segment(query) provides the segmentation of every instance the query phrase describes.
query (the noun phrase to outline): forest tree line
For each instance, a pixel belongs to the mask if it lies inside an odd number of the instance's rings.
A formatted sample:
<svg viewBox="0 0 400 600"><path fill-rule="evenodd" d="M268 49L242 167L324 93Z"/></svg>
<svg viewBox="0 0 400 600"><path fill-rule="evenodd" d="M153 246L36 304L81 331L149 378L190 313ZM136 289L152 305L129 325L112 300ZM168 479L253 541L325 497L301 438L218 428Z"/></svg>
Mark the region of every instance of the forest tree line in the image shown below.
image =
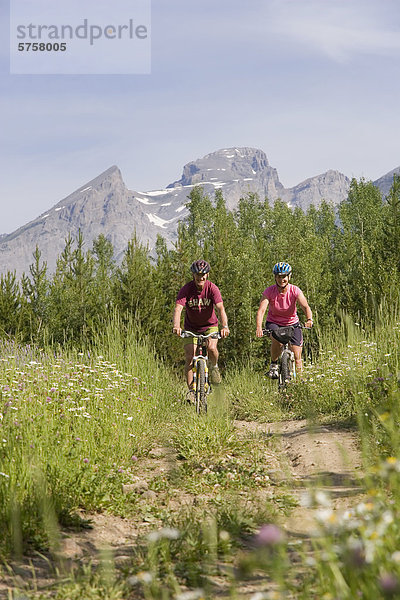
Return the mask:
<svg viewBox="0 0 400 600"><path fill-rule="evenodd" d="M139 333L146 336L160 355L174 362L181 358L178 341L171 333L171 317L178 289L192 277L189 268L193 260L204 257L211 265L210 279L221 289L232 334L221 345L223 359L239 362L260 361L263 354L262 345L255 337L255 316L262 291L273 282L272 267L276 261L288 261L293 267L292 281L302 289L314 313L315 332L312 337L316 346L325 329L334 326L345 313L361 324L377 319L383 308L398 305L400 277L400 176L395 175L390 192L385 199L371 181L353 179L347 198L336 208L323 201L318 208L312 206L305 212L278 200L271 206L267 199L261 202L254 193L242 198L235 212L228 211L220 189L212 199L199 187L194 187L188 198L188 215L179 225L176 243L170 249L160 235L156 241L155 256L133 235L120 265L115 264L112 244L102 234L95 240L90 250L85 249L85 241L80 233L76 239L68 238L63 251L58 258L55 272L50 275L36 248L29 271L18 280L11 270L0 278L0 337L16 339L23 343L84 345L112 317L118 316L122 325L132 319Z"/></svg>

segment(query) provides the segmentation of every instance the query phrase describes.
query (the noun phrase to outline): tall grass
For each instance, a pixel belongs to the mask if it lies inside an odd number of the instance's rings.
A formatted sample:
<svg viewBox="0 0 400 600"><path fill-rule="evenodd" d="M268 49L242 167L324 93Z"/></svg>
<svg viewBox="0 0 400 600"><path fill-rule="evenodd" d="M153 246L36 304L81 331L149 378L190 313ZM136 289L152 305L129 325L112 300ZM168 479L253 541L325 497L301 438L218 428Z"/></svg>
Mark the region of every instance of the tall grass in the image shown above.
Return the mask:
<svg viewBox="0 0 400 600"><path fill-rule="evenodd" d="M56 558L60 552L59 528L76 518L76 510L107 510L125 516L138 514L138 495L124 495L122 485L134 481L141 463L154 446L170 446L178 460L178 471L164 476L161 487L168 494L196 497L196 503L183 505L173 513L165 505L157 512L163 528L139 540L136 555L122 580L89 571L57 588L52 597L61 599L143 596L147 598L212 598L216 580L223 580L226 594L239 598L240 582L256 573L270 583L270 595L253 596L258 599L272 597L342 599L391 597L400 592L400 488L399 483L400 463L399 406L400 320L382 311L379 321L366 329L343 316L341 328L325 332L318 357L305 361L304 380L291 386L286 396L277 393L275 383L248 369L227 371L224 388L210 399L209 414L199 417L184 402L183 374L179 379L155 358L155 351L132 327L115 320L105 327L89 347L56 353L50 348L37 349L8 342L1 345L0 463L0 551L3 557L22 554L27 546L49 549ZM299 545L296 551L279 526L293 501L279 486L267 491L269 477L265 462L268 438L238 439L233 419L271 421L291 417L350 421L357 425L365 458L365 501L340 516L324 501L317 512L320 532L312 547Z"/></svg>
<svg viewBox="0 0 400 600"><path fill-rule="evenodd" d="M136 461L156 443L168 438L168 424L176 419L179 388L164 366L157 363L149 346L138 342L133 331L128 329L122 337L118 323L109 325L91 348L81 351L55 354L51 349L37 350L8 343L2 345L0 370L1 382L0 453L1 463L0 486L0 518L4 533L0 545L5 550L20 550L25 542L47 545L48 539L45 515L52 510L56 519L66 523L78 506L87 510L109 508L126 514L131 509L122 494L122 484L131 482Z"/></svg>

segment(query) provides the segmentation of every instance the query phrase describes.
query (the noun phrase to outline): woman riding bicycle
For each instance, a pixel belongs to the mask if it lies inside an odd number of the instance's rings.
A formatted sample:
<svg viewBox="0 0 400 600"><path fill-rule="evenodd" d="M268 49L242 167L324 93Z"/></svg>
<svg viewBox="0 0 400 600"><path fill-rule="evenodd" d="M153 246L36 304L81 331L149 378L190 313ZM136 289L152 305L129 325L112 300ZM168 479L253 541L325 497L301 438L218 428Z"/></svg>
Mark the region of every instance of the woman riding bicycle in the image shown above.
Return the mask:
<svg viewBox="0 0 400 600"><path fill-rule="evenodd" d="M285 262L277 262L273 268L276 284L266 288L262 295L256 318L256 337L263 337L263 331L262 325L265 312L268 310L265 327L271 331L286 326L293 326L294 328L289 347L294 353L297 374L302 375L302 353L303 337L297 313L297 304L301 307L306 316L305 326L310 329L313 325L312 312L302 291L296 286L289 283L292 272L291 266ZM274 379L278 379L278 362L282 349L282 344L272 337L271 342L271 361L268 376Z"/></svg>
<svg viewBox="0 0 400 600"><path fill-rule="evenodd" d="M184 328L194 333L206 334L218 331L218 320L214 310L215 306L221 325L221 336L226 338L229 334L229 330L227 318L219 288L213 283L208 280L210 268L209 263L203 260L198 260L193 262L190 268L193 274L193 279L181 288L178 294L173 316L173 332L180 337L182 332L181 323L181 313L185 306ZM185 372L190 396L193 388L193 381L192 364L197 338L184 338L185 362ZM211 383L219 384L221 380L217 362L218 358L217 339L209 338L208 349L210 364L210 375Z"/></svg>

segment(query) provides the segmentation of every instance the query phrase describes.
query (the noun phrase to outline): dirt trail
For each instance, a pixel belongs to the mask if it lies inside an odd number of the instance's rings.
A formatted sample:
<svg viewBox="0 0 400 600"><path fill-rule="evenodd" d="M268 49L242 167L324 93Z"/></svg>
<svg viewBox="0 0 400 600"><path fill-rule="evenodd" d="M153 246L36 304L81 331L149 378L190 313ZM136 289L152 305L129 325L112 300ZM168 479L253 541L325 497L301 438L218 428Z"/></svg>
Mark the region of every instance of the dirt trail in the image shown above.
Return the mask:
<svg viewBox="0 0 400 600"><path fill-rule="evenodd" d="M355 504L362 492L358 477L361 467L361 457L354 431L330 424L311 427L305 420L274 423L264 423L241 421L235 421L238 436L243 439L255 436L264 436L269 447L271 438L275 440L274 449L268 457L272 477L288 483L289 491L300 499L306 489L314 486L327 492L332 500L332 507L336 510L343 510ZM138 535L149 529L155 528L156 524L136 521L103 514L81 515L91 520L91 527L77 532L70 531L62 533L62 547L65 564L71 567L90 561L95 563L104 547L112 548L116 567L125 564L132 555ZM8 589L30 587L34 579L38 588L45 587L53 582L49 562L37 555L28 560L12 565L9 574L2 572L0 578L0 598L9 598ZM176 458L169 448L155 448L143 462L143 472L132 485L139 487L143 504L164 503L164 497L149 490L146 481L176 468ZM300 505L294 509L284 526L289 536L308 537L315 527L314 510ZM189 504L195 501L193 497L182 498L182 491L174 490L177 494L176 500L170 495L168 502L168 510L178 509L184 500Z"/></svg>
<svg viewBox="0 0 400 600"><path fill-rule="evenodd" d="M251 432L263 432L278 437L283 458L282 469L286 466L291 492L301 500L306 490L312 487L324 491L330 499L334 510L345 510L356 503L363 491L359 481L361 474L361 454L356 433L353 431L334 424L318 425L313 426L304 420L262 424L254 422L235 422L241 435L247 435ZM294 535L307 536L315 529L314 509L298 505L285 523L285 529Z"/></svg>

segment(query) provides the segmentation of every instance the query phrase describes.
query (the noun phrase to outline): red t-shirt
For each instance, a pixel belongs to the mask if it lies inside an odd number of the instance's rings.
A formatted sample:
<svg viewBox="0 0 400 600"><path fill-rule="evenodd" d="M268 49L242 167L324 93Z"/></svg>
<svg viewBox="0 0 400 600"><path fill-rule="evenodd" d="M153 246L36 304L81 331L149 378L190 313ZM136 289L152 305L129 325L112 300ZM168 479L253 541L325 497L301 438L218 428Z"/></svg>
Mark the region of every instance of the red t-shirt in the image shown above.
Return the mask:
<svg viewBox="0 0 400 600"><path fill-rule="evenodd" d="M196 286L194 280L186 284L179 291L176 302L185 307L184 329L197 333L202 333L210 327L218 326L218 320L214 310L214 306L222 301L222 297L219 289L212 281L207 280L203 288L200 292Z"/></svg>

